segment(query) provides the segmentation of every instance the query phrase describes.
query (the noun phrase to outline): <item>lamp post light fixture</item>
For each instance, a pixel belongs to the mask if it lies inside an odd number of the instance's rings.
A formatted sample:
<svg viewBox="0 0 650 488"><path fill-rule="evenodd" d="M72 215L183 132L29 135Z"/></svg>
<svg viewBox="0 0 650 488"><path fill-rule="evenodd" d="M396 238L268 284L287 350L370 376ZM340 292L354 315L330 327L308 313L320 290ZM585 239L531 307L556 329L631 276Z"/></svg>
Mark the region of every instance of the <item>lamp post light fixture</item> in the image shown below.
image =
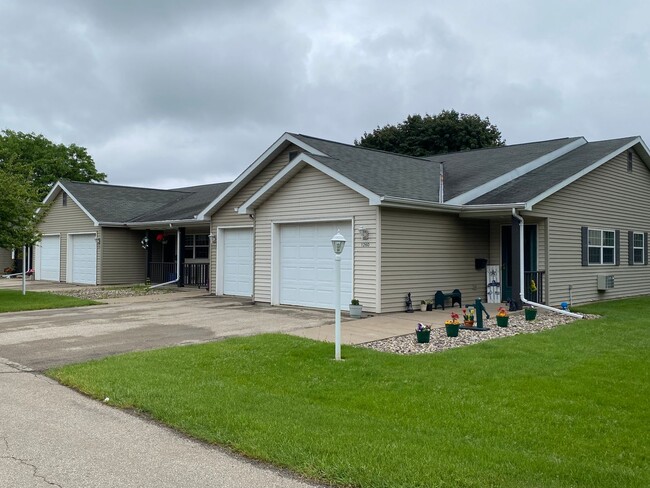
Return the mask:
<svg viewBox="0 0 650 488"><path fill-rule="evenodd" d="M341 360L341 254L345 246L346 241L339 229L336 234L331 240L332 245L335 255L335 360Z"/></svg>

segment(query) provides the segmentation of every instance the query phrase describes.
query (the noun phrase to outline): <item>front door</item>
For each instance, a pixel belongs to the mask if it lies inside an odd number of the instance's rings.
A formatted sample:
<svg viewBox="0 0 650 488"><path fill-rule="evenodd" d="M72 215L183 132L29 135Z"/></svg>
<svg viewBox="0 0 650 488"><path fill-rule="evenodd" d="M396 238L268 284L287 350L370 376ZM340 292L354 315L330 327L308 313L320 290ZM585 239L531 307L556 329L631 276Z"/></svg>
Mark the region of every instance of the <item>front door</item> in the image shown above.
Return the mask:
<svg viewBox="0 0 650 488"><path fill-rule="evenodd" d="M501 236L502 290L502 300L510 300L512 297L512 254L512 226L508 225L501 228ZM537 225L524 225L524 271L537 271Z"/></svg>

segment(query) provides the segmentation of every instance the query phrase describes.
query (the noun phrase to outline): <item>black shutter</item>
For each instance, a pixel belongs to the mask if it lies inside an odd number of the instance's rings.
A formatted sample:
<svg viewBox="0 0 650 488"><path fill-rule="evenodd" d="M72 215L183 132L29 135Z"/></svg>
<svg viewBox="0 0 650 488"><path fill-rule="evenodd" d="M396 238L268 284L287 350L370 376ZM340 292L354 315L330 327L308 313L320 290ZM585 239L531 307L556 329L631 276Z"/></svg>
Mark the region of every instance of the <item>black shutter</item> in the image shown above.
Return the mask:
<svg viewBox="0 0 650 488"><path fill-rule="evenodd" d="M644 233L644 264L647 265L648 265L648 232Z"/></svg>
<svg viewBox="0 0 650 488"><path fill-rule="evenodd" d="M588 227L581 227L581 250L582 262L582 266L588 266Z"/></svg>
<svg viewBox="0 0 650 488"><path fill-rule="evenodd" d="M620 265L620 230L615 230L615 265L618 266Z"/></svg>
<svg viewBox="0 0 650 488"><path fill-rule="evenodd" d="M634 262L634 232L632 231L628 231L628 264L633 266Z"/></svg>

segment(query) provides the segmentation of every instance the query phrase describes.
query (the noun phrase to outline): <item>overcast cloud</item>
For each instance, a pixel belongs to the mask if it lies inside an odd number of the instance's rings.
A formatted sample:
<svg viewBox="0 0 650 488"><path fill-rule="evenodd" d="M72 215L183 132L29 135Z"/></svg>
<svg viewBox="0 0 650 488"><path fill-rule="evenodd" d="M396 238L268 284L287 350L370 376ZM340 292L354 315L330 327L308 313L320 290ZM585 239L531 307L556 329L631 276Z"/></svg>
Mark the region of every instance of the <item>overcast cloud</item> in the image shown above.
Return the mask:
<svg viewBox="0 0 650 488"><path fill-rule="evenodd" d="M578 135L594 140L641 134L649 143L650 78L650 1L492 1L339 1L75 0L4 0L0 7L0 128L41 133L54 141L87 146L99 170L107 173L111 183L164 188L232 180L286 130L349 143L379 125L400 123L409 113L435 114L446 108L490 117L509 144Z"/></svg>

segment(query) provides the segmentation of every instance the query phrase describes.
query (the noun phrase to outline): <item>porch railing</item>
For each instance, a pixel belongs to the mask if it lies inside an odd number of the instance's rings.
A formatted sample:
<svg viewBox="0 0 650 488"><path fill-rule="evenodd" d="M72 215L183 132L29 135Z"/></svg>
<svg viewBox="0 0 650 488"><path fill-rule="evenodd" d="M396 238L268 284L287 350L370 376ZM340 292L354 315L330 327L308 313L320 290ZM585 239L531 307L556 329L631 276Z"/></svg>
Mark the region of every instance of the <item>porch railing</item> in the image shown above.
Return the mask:
<svg viewBox="0 0 650 488"><path fill-rule="evenodd" d="M184 284L189 286L208 287L209 281L209 263L184 263ZM152 283L165 283L176 279L176 263L172 262L152 262L150 265L150 279Z"/></svg>
<svg viewBox="0 0 650 488"><path fill-rule="evenodd" d="M544 304L544 295L545 271L524 271L524 282L522 285L524 289L524 295L526 299L535 302Z"/></svg>

